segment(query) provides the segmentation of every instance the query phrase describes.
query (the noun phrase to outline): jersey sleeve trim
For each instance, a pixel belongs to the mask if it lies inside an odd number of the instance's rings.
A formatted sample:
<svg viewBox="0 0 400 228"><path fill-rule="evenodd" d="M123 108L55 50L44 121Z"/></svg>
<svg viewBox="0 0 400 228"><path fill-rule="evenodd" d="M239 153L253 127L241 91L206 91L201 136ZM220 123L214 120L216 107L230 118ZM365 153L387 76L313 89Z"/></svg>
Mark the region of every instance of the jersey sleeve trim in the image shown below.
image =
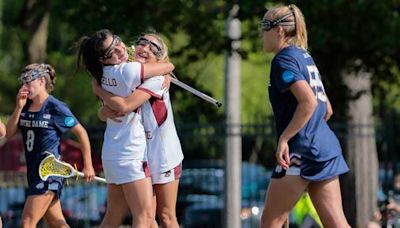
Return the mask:
<svg viewBox="0 0 400 228"><path fill-rule="evenodd" d="M164 123L167 118L168 112L165 102L161 99L159 99L152 97L149 101L156 121L158 126L160 126Z"/></svg>

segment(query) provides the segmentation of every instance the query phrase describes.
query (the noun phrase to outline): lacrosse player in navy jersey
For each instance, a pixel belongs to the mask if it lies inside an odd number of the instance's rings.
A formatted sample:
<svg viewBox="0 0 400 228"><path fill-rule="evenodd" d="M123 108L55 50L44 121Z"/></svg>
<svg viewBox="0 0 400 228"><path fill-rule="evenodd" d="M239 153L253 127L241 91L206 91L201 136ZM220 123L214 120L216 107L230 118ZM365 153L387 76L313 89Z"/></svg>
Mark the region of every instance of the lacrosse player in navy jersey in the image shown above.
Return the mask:
<svg viewBox="0 0 400 228"><path fill-rule="evenodd" d="M263 31L263 44L265 52L270 52L275 54L271 64L269 92L269 97L274 113L277 134L279 138L276 151L277 165L273 172L266 199L262 217L261 226L270 228L281 227L286 219L290 211L303 192L307 190L320 217L324 227L349 227L343 211L339 181L338 176L349 171L348 167L342 155L340 144L337 138L326 123L332 113L331 107L323 86L318 69L307 50L307 33L304 18L299 8L294 5L289 5L275 8L266 12L260 25Z"/></svg>
<svg viewBox="0 0 400 228"><path fill-rule="evenodd" d="M22 85L17 95L15 109L7 124L7 138L13 137L19 129L22 133L27 167L27 176L28 182L27 197L22 216L22 222L21 227L35 227L42 217L46 220L50 227L69 227L62 213L60 201L60 195L63 187L64 179L59 177L51 177L46 181L41 180L38 170L41 161L50 153L54 154L57 158L60 157L60 142L62 134L69 130L76 136L81 144L84 165L83 172L86 180L89 181L93 179L95 174L93 169L90 151L90 142L86 131L67 107L65 104L49 94L53 89L55 82L55 71L49 64L31 64L25 67L19 79Z"/></svg>

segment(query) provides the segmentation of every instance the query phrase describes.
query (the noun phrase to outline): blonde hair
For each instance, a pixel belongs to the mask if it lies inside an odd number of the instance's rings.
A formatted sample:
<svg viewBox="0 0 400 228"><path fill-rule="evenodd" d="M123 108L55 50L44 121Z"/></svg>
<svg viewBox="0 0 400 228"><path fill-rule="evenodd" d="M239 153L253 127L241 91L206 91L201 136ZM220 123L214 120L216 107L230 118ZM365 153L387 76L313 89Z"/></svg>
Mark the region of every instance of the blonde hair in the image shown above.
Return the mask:
<svg viewBox="0 0 400 228"><path fill-rule="evenodd" d="M45 87L47 92L50 93L54 89L56 78L56 73L54 69L51 65L42 63L42 64L37 63L33 63L24 67L23 71L21 72L24 73L32 70L36 70L43 71L45 72L45 76L44 76L46 83Z"/></svg>
<svg viewBox="0 0 400 228"><path fill-rule="evenodd" d="M159 48L161 48L162 54L159 58L158 56L157 59L159 61L167 61L169 62L168 48L166 44L161 37L156 33L152 32L150 33L146 33L142 35L145 36L151 36L158 40L157 41L163 46Z"/></svg>
<svg viewBox="0 0 400 228"><path fill-rule="evenodd" d="M308 48L308 44L307 31L304 17L300 9L294 4L289 4L291 5L277 7L270 10L266 13L266 17L268 14L268 19L275 20L283 17L288 14L293 13L291 16L288 17L283 21L288 22L294 22L294 25L288 26L282 26L284 33L284 38L286 42L291 45L295 45L307 50Z"/></svg>

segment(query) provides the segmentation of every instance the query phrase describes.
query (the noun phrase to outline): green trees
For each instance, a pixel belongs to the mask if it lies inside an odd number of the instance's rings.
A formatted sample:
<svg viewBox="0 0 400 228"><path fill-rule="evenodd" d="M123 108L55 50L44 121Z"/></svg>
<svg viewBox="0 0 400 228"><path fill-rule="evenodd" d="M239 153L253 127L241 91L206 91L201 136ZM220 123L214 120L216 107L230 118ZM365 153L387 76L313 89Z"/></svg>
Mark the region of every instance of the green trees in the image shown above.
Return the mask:
<svg viewBox="0 0 400 228"><path fill-rule="evenodd" d="M83 35L87 35L100 28L109 28L120 35L126 41L133 41L140 32L155 30L164 36L170 49L170 56L176 67L175 74L187 83L223 101L224 87L224 56L227 46L227 42L224 32L225 20L231 1L217 0L157 0L135 1L98 0L62 1L2 0L0 4L0 115L6 115L12 112L18 85L16 79L21 68L29 61L46 61L55 66L58 76L55 95L65 101L83 122L92 124L97 122L96 113L97 103L91 92L90 79L84 71L75 72L75 62L74 43ZM360 0L356 1L334 0L321 0L319 1L297 1L305 16L308 29L310 50L318 65L329 97L334 108L334 120L344 122L353 120L359 110L349 109L349 105L355 107L357 101L365 95L372 94L367 103L371 106L362 118L372 121L380 121L397 114L399 110L400 80L400 47L397 40L400 35L400 0ZM257 25L265 11L265 7L277 3L289 4L293 1L273 1L249 0L247 1L234 1L240 5L239 17L242 22L242 98L242 123L270 121L271 112L267 100L268 66L271 56L263 54ZM175 118L178 123L221 123L223 119L223 109L217 109L186 92L171 85L175 111ZM358 89L348 79L364 73L370 76L366 79L370 85L364 88ZM346 156L353 162L356 154L360 155L363 151L354 152L352 149ZM372 157L375 152L369 151ZM346 183L353 183L353 179Z"/></svg>

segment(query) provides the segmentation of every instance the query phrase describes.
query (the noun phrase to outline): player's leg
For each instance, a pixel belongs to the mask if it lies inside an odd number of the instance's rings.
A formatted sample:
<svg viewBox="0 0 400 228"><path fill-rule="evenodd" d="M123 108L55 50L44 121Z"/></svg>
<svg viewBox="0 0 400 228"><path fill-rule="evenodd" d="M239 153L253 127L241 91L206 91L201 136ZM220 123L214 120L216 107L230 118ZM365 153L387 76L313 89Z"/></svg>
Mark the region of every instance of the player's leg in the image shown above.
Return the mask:
<svg viewBox="0 0 400 228"><path fill-rule="evenodd" d="M108 184L107 201L106 213L100 226L102 228L114 228L119 226L120 225L127 214L128 210L128 206L125 200L124 194L121 185L112 184Z"/></svg>
<svg viewBox="0 0 400 228"><path fill-rule="evenodd" d="M151 178L149 177L138 180L122 185L124 195L132 215L132 227L139 228L144 227L146 228L151 227L155 219L155 216L153 210L153 194Z"/></svg>
<svg viewBox="0 0 400 228"><path fill-rule="evenodd" d="M44 216L45 219L47 223L50 228L69 228L69 225L68 225L62 212L61 205L59 198L55 198L51 203L47 211Z"/></svg>
<svg viewBox="0 0 400 228"><path fill-rule="evenodd" d="M54 199L55 193L51 191L48 191L43 194L39 195L29 195L25 203L22 215L21 227L26 228L34 228L40 220L45 214L47 210L51 204L52 200Z"/></svg>
<svg viewBox="0 0 400 228"><path fill-rule="evenodd" d="M343 211L339 180L338 177L336 177L329 180L317 182L313 182L309 184L308 191L313 203L323 224L325 228L334 227L350 227L347 221Z"/></svg>
<svg viewBox="0 0 400 228"><path fill-rule="evenodd" d="M162 173L156 171L152 173L152 177L153 187L156 195L157 203L157 214L159 218L161 223L161 227L170 227L175 228L179 227L179 225L176 216L176 206L178 191L179 181L182 171L182 165L180 164L174 168L166 172Z"/></svg>
<svg viewBox="0 0 400 228"><path fill-rule="evenodd" d="M178 191L179 179L170 182L165 184L157 184L153 185L156 194L157 202L157 214L160 219L161 227L172 228L180 228L176 216L176 207L177 197Z"/></svg>
<svg viewBox="0 0 400 228"><path fill-rule="evenodd" d="M290 211L308 186L309 182L301 177L296 175L287 175L280 178L273 178L270 183L268 190L264 209L261 220L261 228L281 228L287 218Z"/></svg>
<svg viewBox="0 0 400 228"><path fill-rule="evenodd" d="M157 204L156 196L153 188L153 199L152 206L153 204L152 211L154 212L151 212L155 215L156 214ZM152 224L151 228L157 228L159 227L157 222L155 219ZM154 188L154 185L153 186Z"/></svg>

